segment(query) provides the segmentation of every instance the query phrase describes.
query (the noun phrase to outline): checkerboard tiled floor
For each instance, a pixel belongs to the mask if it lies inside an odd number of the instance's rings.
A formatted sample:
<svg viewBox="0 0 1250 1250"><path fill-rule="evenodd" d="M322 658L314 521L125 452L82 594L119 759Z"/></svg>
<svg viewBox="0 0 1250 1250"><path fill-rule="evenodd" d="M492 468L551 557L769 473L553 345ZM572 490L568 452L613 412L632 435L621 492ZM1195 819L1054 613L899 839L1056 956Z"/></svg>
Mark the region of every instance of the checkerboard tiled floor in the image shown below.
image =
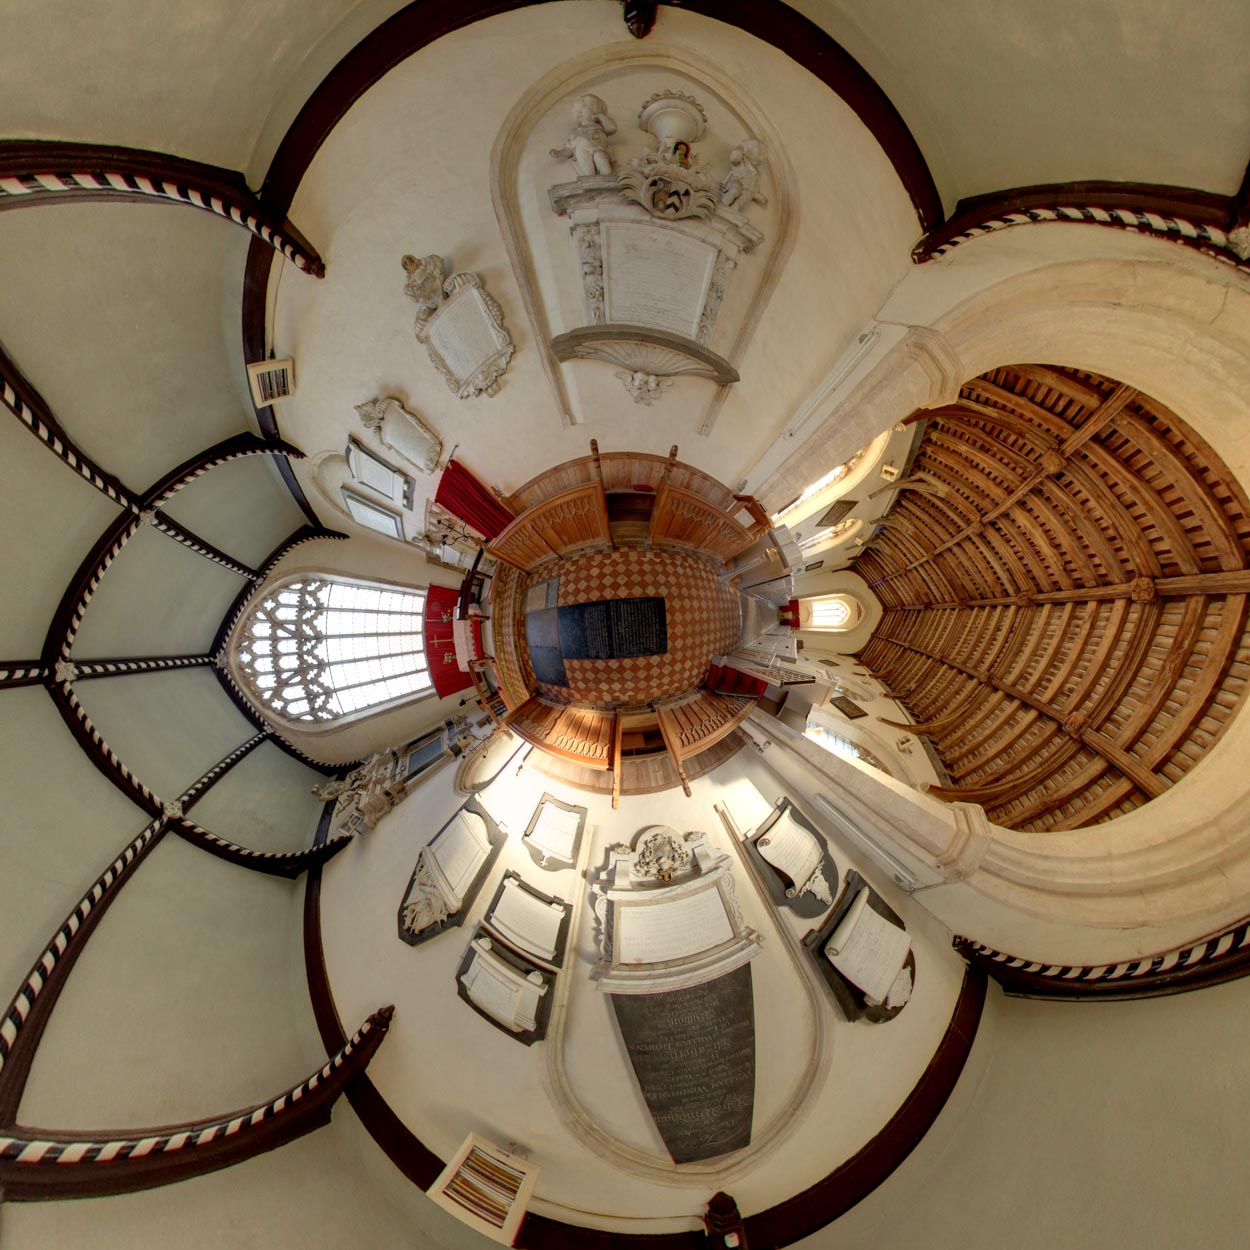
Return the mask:
<svg viewBox="0 0 1250 1250"><path fill-rule="evenodd" d="M740 610L737 592L720 581L715 567L699 557L633 548L567 559L530 577L528 585L559 577L558 606L611 599L662 596L666 601L667 654L618 660L565 660L568 688L539 686L541 692L563 700L594 703L643 703L691 690L703 682L711 656L732 650L739 640ZM518 617L512 627L524 653L524 622ZM515 605L523 606L524 598L518 594Z"/></svg>

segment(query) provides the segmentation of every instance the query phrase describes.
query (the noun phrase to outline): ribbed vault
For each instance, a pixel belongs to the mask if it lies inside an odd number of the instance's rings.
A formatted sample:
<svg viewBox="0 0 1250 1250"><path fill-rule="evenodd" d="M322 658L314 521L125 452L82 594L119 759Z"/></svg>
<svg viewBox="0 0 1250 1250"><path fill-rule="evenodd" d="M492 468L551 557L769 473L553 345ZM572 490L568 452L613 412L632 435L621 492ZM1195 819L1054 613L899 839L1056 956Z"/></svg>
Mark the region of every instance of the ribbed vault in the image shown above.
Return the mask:
<svg viewBox="0 0 1250 1250"><path fill-rule="evenodd" d="M1245 493L1213 450L1171 411L1126 384L1069 368L1022 365L993 370L963 385L957 404L916 415L926 424L912 469L885 524L856 564L887 610L861 658L895 690L935 747L953 782L938 794L983 804L996 824L1034 830L1069 829L1121 816L1176 784L1220 735L1243 698L1250 667L1245 600L1250 589L1250 510Z"/></svg>

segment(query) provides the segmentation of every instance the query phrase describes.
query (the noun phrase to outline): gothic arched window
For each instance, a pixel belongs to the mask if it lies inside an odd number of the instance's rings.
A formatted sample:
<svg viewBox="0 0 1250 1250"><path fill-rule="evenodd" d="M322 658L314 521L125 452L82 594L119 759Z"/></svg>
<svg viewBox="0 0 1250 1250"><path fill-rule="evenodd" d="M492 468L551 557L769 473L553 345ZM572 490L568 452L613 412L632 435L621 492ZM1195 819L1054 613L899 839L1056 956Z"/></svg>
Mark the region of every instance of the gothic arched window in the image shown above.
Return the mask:
<svg viewBox="0 0 1250 1250"><path fill-rule="evenodd" d="M252 697L280 718L309 728L419 696L432 688L423 642L424 591L314 576L300 576L271 588L247 615L235 649L235 667Z"/></svg>

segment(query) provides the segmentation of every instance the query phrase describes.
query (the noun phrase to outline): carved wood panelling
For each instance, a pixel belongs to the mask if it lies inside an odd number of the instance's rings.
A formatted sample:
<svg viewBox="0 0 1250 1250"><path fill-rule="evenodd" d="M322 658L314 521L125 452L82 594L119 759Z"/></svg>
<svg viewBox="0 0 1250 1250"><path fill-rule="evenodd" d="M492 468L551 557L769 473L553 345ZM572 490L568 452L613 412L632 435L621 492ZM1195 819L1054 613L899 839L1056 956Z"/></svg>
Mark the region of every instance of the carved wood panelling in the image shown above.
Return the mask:
<svg viewBox="0 0 1250 1250"><path fill-rule="evenodd" d="M1250 680L1247 595L1250 591L1250 501L1212 449L1171 412L1128 386L1078 370L1032 365L997 369L965 384L956 403L930 412L911 475L927 489L899 492L888 525L856 563L887 611L861 656L894 690L931 740L952 779L942 796L981 803L999 825L1040 830L1078 827L1128 812L1178 782L1223 732Z"/></svg>
<svg viewBox="0 0 1250 1250"><path fill-rule="evenodd" d="M611 542L606 501L602 483L596 480L561 492L530 509L511 523L487 547L487 553L524 571L555 556L570 555L598 547L610 548Z"/></svg>

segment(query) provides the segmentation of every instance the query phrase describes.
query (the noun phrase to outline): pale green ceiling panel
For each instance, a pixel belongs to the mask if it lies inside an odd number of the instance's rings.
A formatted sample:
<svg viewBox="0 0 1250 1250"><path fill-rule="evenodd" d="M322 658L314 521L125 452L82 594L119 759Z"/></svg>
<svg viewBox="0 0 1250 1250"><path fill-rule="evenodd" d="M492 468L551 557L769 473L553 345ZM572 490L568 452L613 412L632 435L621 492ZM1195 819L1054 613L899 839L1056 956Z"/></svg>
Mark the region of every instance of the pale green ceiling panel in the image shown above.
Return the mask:
<svg viewBox="0 0 1250 1250"><path fill-rule="evenodd" d="M209 668L193 668L79 682L74 691L100 734L125 765L164 802L173 800L214 765L257 732L232 703Z"/></svg>
<svg viewBox="0 0 1250 1250"><path fill-rule="evenodd" d="M119 515L120 508L62 462L5 408L0 407L0 524L7 540L0 544L0 582L6 589L0 597L0 657L11 660L32 659L39 655L54 612L77 567L107 526Z"/></svg>
<svg viewBox="0 0 1250 1250"><path fill-rule="evenodd" d="M0 1006L6 1003L72 909L110 863L148 823L149 818L94 768L75 741L47 693L39 686L0 691L0 757L4 763L6 809L3 868L0 872Z"/></svg>
<svg viewBox="0 0 1250 1250"><path fill-rule="evenodd" d="M140 527L107 569L88 606L73 651L77 659L208 653L222 620L241 589L247 584L245 578L202 556L151 527Z"/></svg>
<svg viewBox="0 0 1250 1250"><path fill-rule="evenodd" d="M202 475L180 490L164 509L173 519L233 557L256 568L282 540L307 521L280 476L273 457L256 455L228 462Z"/></svg>
<svg viewBox="0 0 1250 1250"><path fill-rule="evenodd" d="M45 399L71 439L134 492L145 490L166 472L208 446L253 426L239 336L242 267L250 236L237 226L205 211L139 201L58 205L0 214L0 252L4 257L4 282L0 286L0 326L6 350Z"/></svg>
<svg viewBox="0 0 1250 1250"><path fill-rule="evenodd" d="M24 1124L92 1128L169 1123L198 1118L263 1101L307 1074L309 1066L300 1030L315 1038L297 944L291 941L302 901L303 885L224 862L168 833L122 889L85 947L66 984L35 1057L19 1117Z"/></svg>
<svg viewBox="0 0 1250 1250"><path fill-rule="evenodd" d="M194 806L188 816L210 832L253 850L276 852L300 851L310 846L324 805L310 794L311 787L327 780L324 776L296 760L271 743L265 743L237 764Z"/></svg>

